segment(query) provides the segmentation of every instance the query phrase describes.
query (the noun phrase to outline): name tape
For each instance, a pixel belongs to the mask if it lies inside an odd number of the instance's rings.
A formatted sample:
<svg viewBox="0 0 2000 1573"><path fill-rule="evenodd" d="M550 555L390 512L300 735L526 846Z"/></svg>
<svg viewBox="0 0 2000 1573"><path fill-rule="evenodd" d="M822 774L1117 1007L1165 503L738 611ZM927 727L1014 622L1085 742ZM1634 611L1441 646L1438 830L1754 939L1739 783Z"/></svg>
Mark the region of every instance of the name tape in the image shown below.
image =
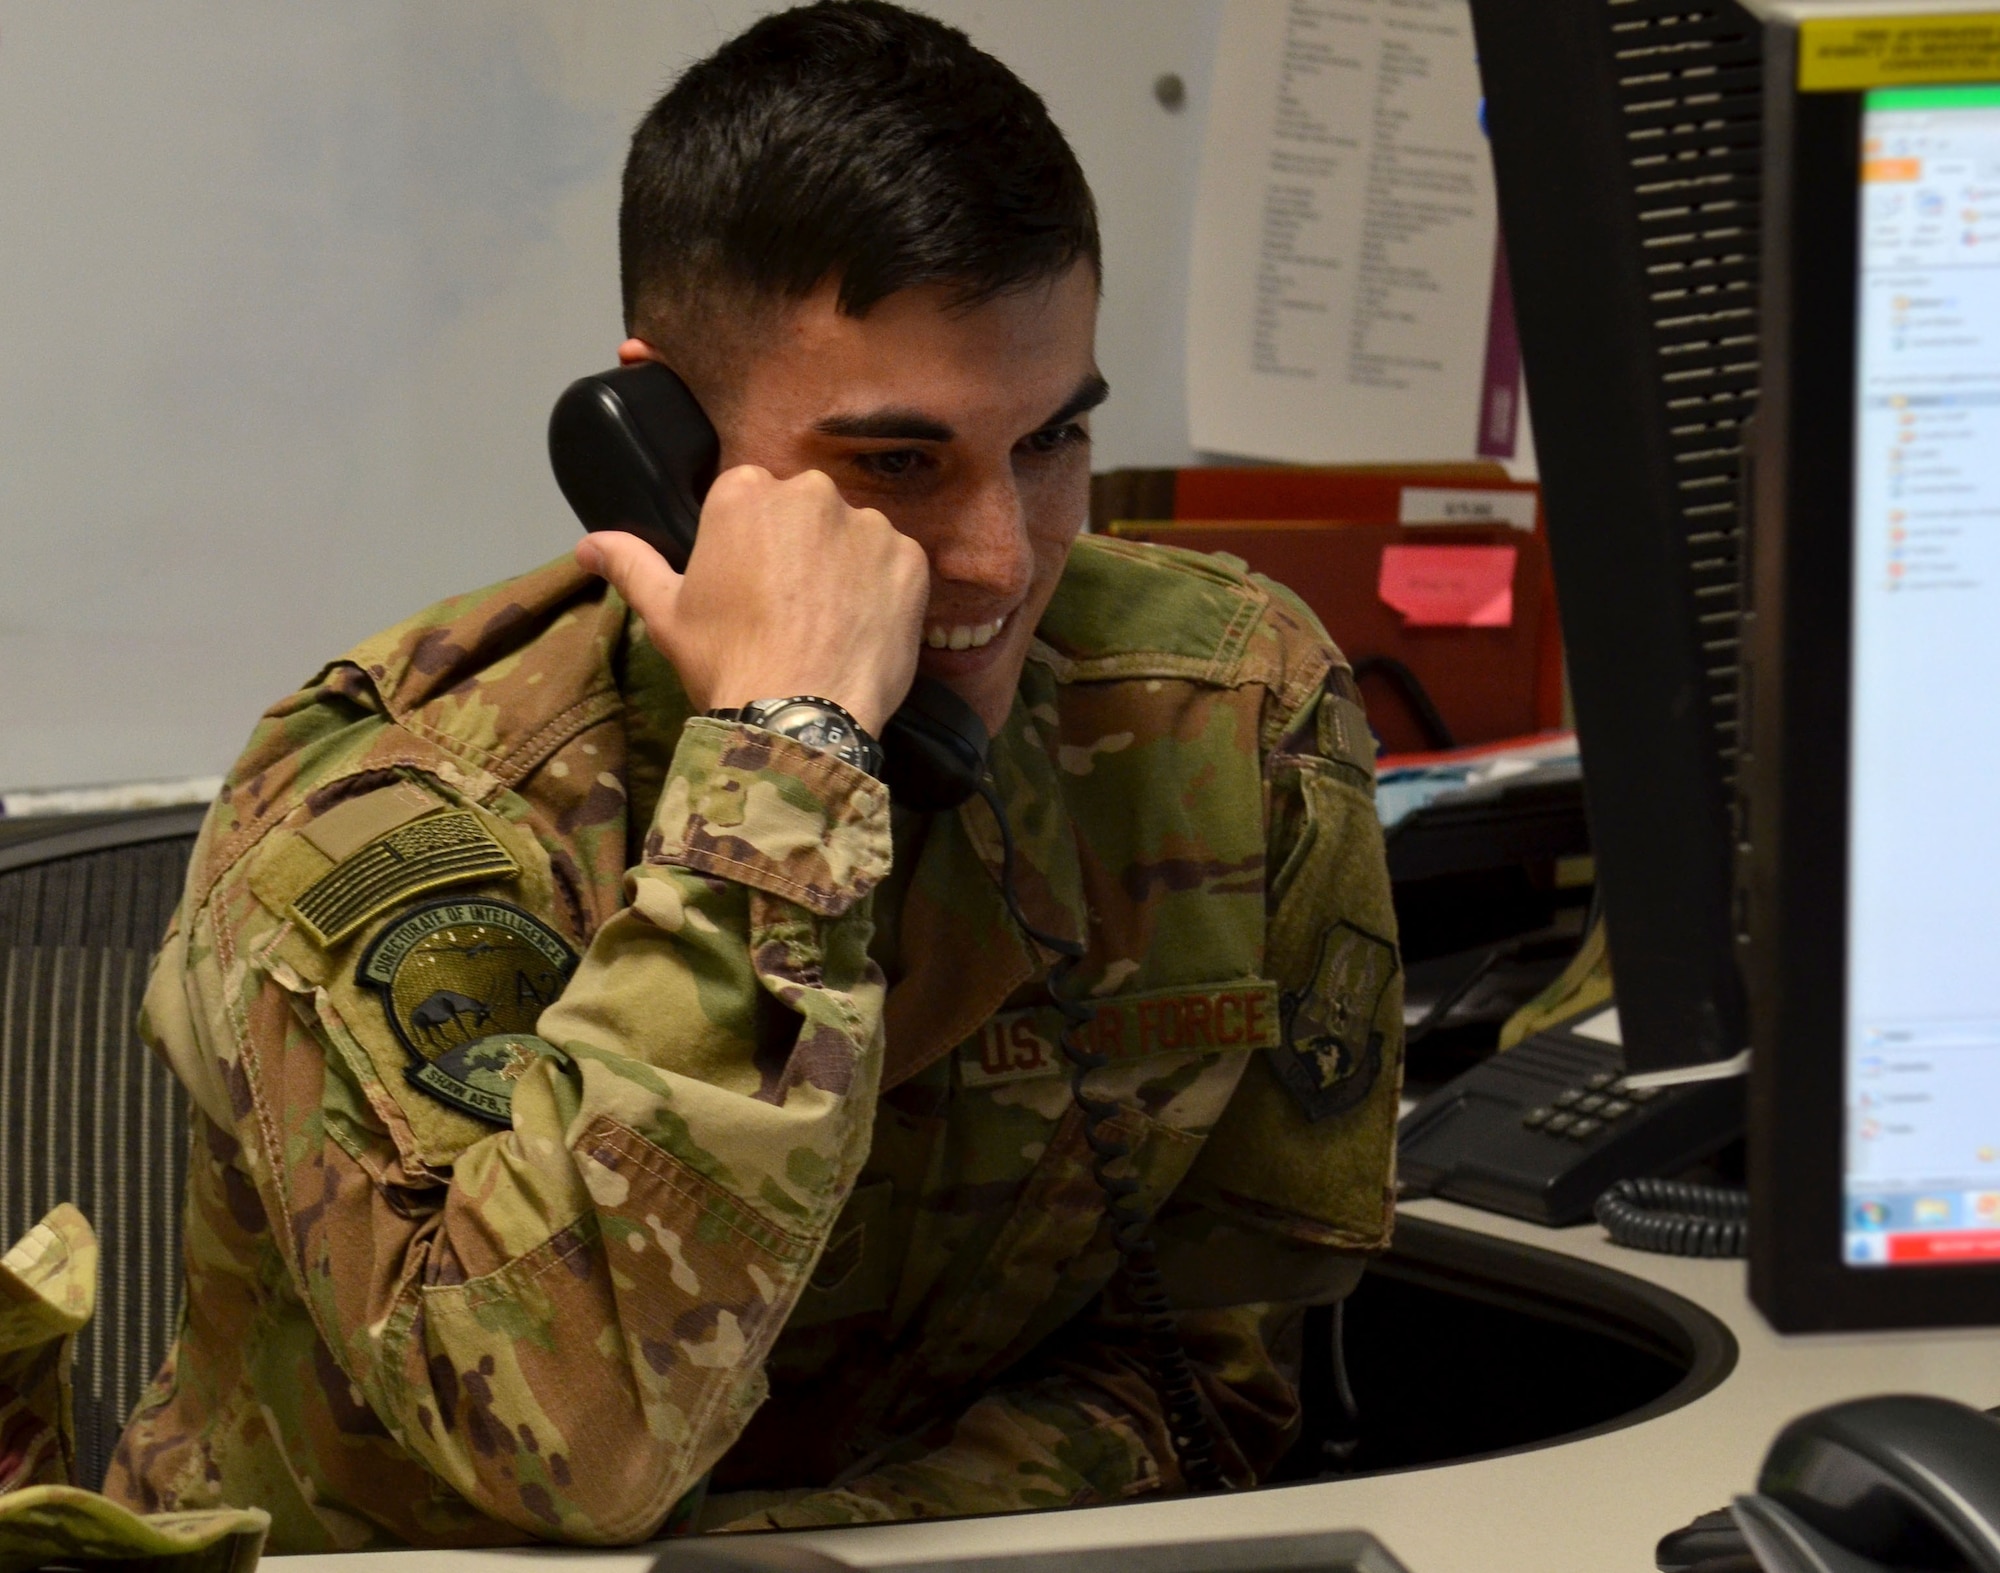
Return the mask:
<svg viewBox="0 0 2000 1573"><path fill-rule="evenodd" d="M1274 983L1250 979L1224 986L1113 997L1098 1001L1092 1020L1078 1028L1083 1046L1116 1062L1175 1052L1203 1052L1272 1048L1279 1040L1278 990ZM1051 1006L997 1013L958 1053L962 1083L979 1087L1066 1073L1067 1064L1058 1041L1063 1019Z"/></svg>

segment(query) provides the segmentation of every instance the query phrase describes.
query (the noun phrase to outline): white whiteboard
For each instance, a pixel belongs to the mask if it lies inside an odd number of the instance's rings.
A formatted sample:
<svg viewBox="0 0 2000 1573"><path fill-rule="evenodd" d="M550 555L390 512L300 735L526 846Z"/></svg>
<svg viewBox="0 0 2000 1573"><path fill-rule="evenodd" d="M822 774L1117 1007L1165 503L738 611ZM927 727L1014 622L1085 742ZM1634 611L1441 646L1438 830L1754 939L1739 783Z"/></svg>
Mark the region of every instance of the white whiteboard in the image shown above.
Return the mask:
<svg viewBox="0 0 2000 1573"><path fill-rule="evenodd" d="M562 552L575 528L547 473L542 433L551 399L570 378L609 364L620 335L615 248L616 181L630 127L678 70L770 7L735 0L343 0L336 6L176 0L0 0L0 789L212 773L233 759L258 712L361 637L443 595L503 578ZM1214 0L940 0L929 9L969 31L1043 93L1080 154L1104 213L1108 281L1099 353L1115 394L1098 422L1098 465L1189 463L1181 370L1189 220L1218 7ZM1163 71L1186 79L1187 108L1170 115L1151 94Z"/></svg>

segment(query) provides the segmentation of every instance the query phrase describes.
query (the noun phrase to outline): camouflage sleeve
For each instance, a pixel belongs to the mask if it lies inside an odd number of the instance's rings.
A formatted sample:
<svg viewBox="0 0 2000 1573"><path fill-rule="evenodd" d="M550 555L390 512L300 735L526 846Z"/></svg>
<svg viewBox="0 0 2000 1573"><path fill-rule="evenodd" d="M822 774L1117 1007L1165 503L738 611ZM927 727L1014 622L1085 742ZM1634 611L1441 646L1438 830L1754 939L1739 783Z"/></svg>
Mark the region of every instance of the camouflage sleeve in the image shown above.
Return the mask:
<svg viewBox="0 0 2000 1573"><path fill-rule="evenodd" d="M1349 1268L1314 1247L1341 1253L1376 1251L1388 1244L1393 1217L1395 1133L1402 1072L1402 974L1382 833L1373 802L1373 744L1350 672L1336 663L1315 695L1283 723L1266 765L1269 788L1267 973L1280 987L1281 1043L1255 1057L1175 1199L1175 1208L1200 1209L1220 1218L1242 1241L1261 1240L1267 1249L1232 1258L1255 1286L1243 1299L1323 1299L1311 1281L1323 1270L1337 1274ZM1275 1292L1269 1274L1303 1274L1302 1292ZM1163 1239L1163 1258L1175 1255L1172 1241Z"/></svg>
<svg viewBox="0 0 2000 1573"><path fill-rule="evenodd" d="M369 1008L349 985L351 955L313 985L283 960L297 936L257 898L241 869L224 879L175 945L186 999L149 998L148 1015L178 1066L200 1052L228 1091L230 1122L299 1292L353 1392L402 1445L476 1507L537 1537L595 1543L633 1542L653 1532L735 1438L766 1392L762 1366L864 1161L881 1060L881 978L867 958L872 891L891 858L887 794L875 781L828 756L759 730L698 718L685 727L640 864L627 874L627 907L600 928L560 998L544 1012L512 1095L512 1129L486 1127L445 1165L426 1160L403 1117L422 1097L372 1070L348 1016Z"/></svg>
<svg viewBox="0 0 2000 1573"><path fill-rule="evenodd" d="M701 1527L737 1531L965 1515L1101 1504L1181 1487L1158 1401L1137 1350L1137 1330L1128 1316L1099 1311L1038 1355L1022 1378L980 1399L955 1420L828 1490L712 1497L702 1508ZM1299 1313L1295 1307L1252 1305L1182 1313L1177 1321L1220 1433L1223 1472L1236 1485L1252 1485L1278 1460L1297 1432L1298 1410L1294 1377Z"/></svg>

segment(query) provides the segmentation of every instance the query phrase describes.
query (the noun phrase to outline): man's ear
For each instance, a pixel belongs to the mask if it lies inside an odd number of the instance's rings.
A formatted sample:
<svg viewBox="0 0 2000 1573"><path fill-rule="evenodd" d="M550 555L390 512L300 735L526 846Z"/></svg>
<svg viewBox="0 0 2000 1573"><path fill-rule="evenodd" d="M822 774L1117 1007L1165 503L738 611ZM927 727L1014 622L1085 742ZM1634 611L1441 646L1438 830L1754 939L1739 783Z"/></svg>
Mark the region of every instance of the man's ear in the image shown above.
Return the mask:
<svg viewBox="0 0 2000 1573"><path fill-rule="evenodd" d="M666 364L666 358L662 352L645 341L634 337L622 342L617 351L620 366L629 366L651 361Z"/></svg>

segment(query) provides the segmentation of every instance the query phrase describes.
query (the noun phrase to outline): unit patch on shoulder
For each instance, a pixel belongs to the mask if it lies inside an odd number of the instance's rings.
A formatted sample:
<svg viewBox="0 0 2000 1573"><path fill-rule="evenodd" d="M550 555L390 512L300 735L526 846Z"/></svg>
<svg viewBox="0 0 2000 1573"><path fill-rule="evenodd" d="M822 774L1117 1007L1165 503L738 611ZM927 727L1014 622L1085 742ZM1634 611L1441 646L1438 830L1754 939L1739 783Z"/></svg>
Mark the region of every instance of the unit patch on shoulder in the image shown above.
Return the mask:
<svg viewBox="0 0 2000 1573"><path fill-rule="evenodd" d="M1309 987L1284 993L1281 1000L1282 1042L1273 1055L1277 1073L1312 1122L1353 1108L1365 1098L1380 1074L1382 1035L1374 1026L1383 995L1400 966L1394 944L1342 921L1325 933Z"/></svg>
<svg viewBox="0 0 2000 1573"><path fill-rule="evenodd" d="M494 1124L511 1123L511 1087L543 1047L531 1037L542 1010L559 996L576 964L576 954L557 932L528 912L505 902L475 898L431 903L405 914L375 938L360 961L358 981L379 991L388 1020L413 1062L405 1071L412 1084L437 1099Z"/></svg>
<svg viewBox="0 0 2000 1573"><path fill-rule="evenodd" d="M519 873L519 865L472 811L454 810L428 813L401 823L345 854L331 869L297 895L288 912L308 937L323 948L330 947L394 903L431 890L476 879L511 878ZM305 835L319 844L310 825Z"/></svg>

